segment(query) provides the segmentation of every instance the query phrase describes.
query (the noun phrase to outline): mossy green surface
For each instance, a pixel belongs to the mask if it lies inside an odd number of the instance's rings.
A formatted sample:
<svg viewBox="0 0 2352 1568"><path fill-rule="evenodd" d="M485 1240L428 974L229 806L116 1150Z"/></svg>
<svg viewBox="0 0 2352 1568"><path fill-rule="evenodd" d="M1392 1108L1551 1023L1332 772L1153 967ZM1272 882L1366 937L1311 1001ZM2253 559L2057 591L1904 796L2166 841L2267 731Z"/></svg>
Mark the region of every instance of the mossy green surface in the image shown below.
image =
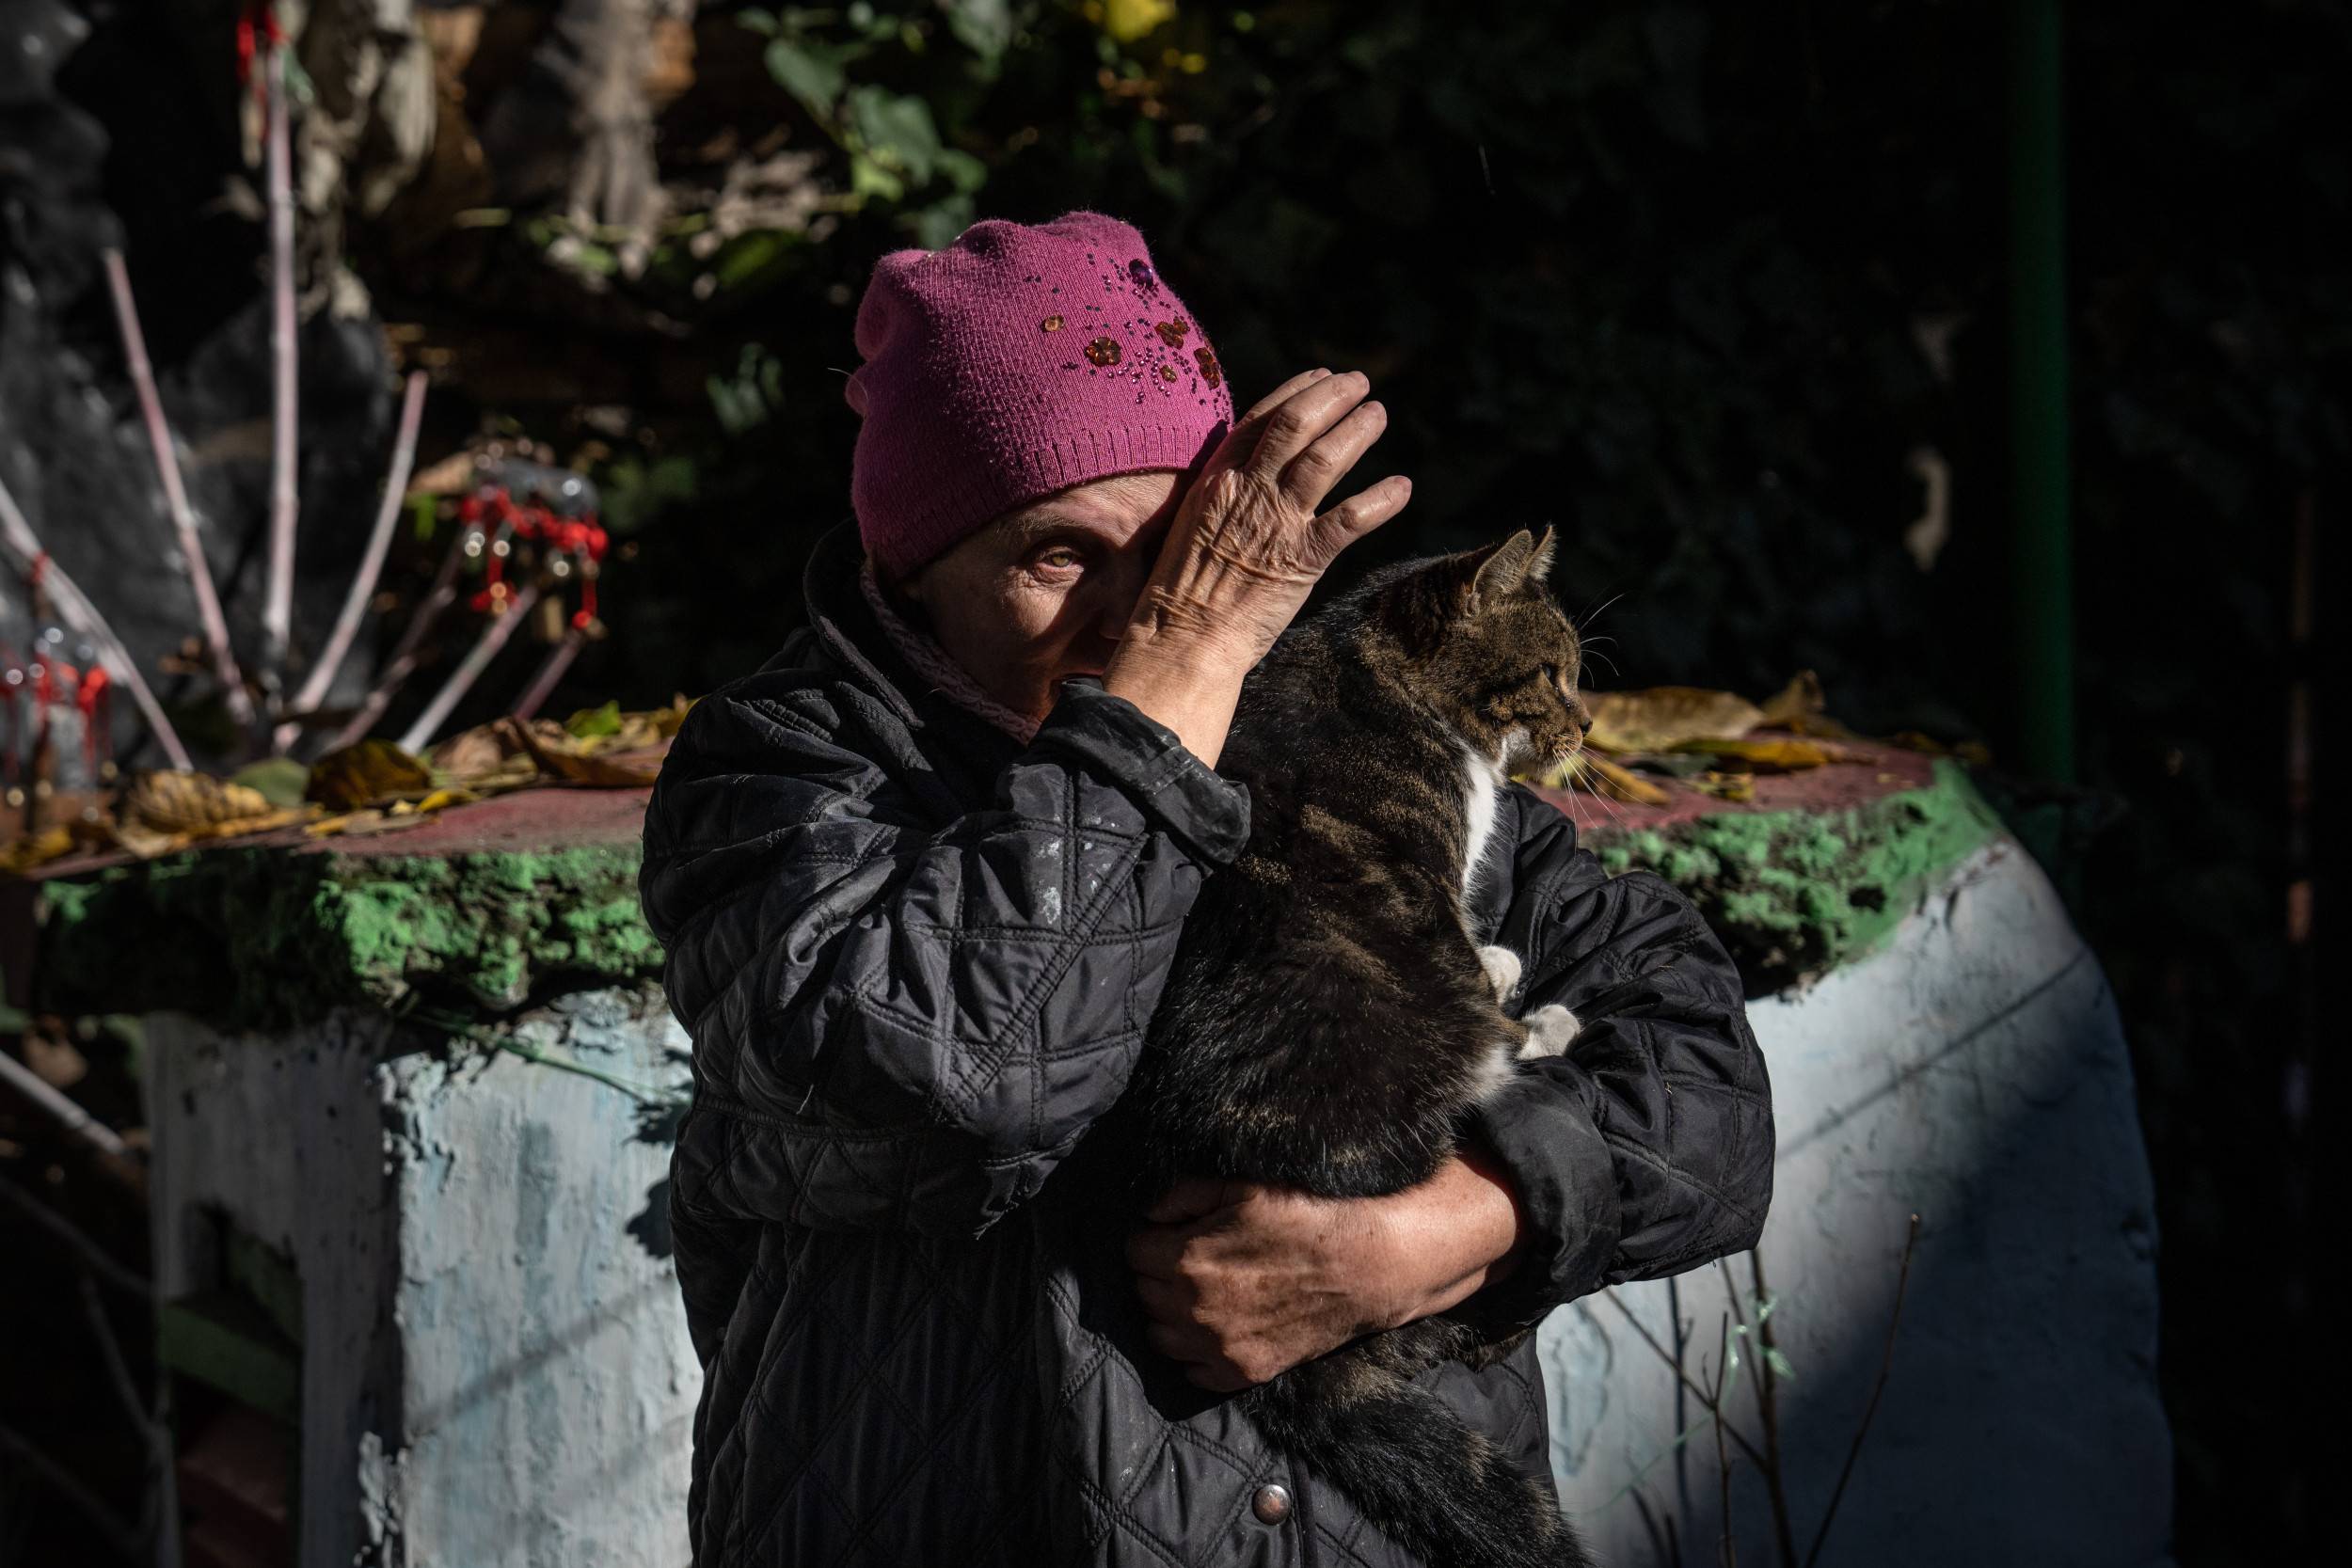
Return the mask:
<svg viewBox="0 0 2352 1568"><path fill-rule="evenodd" d="M1932 784L1838 812L1721 813L1658 830L1594 828L1581 836L1613 876L1637 869L1654 871L1690 896L1729 949L1752 995L1768 993L1861 956L1890 932L1936 876L2004 829L1999 818L1957 767L1939 762Z"/></svg>
<svg viewBox="0 0 2352 1568"><path fill-rule="evenodd" d="M64 1011L183 1009L229 1026L277 1028L306 1021L342 1004L396 1009L421 990L438 1003L493 1014L520 1006L543 978L560 974L591 985L659 975L664 954L643 919L636 885L642 848L631 840L538 852L398 857L227 849L169 857L43 888L51 908L44 937L44 1006Z"/></svg>

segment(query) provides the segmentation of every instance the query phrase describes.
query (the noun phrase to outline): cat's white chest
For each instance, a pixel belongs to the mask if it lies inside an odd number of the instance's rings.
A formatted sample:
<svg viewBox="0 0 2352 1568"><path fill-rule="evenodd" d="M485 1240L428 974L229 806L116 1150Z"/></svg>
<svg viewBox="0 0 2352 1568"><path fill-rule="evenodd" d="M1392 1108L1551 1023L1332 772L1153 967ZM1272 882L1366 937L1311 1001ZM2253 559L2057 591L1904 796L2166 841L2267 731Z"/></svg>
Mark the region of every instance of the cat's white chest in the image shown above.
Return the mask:
<svg viewBox="0 0 2352 1568"><path fill-rule="evenodd" d="M1460 901L1466 911L1496 823L1502 774L1497 767L1470 747L1462 747L1465 788L1466 836Z"/></svg>

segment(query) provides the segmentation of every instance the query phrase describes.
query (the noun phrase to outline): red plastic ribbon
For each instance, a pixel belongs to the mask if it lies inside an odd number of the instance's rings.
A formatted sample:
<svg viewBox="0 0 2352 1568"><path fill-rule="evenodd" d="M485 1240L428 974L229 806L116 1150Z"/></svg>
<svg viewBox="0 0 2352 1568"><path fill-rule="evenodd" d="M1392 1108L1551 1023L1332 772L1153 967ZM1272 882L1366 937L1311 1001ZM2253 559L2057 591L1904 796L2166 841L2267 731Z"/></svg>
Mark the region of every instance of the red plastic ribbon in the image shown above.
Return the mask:
<svg viewBox="0 0 2352 1568"><path fill-rule="evenodd" d="M512 535L539 544L549 553L570 555L580 562L582 607L570 617L570 625L583 629L596 620L597 606L596 564L603 561L610 540L593 512L575 518L563 516L533 499L517 503L504 486L488 486L461 500L458 510L461 522L490 534L491 552L485 563L486 587L469 601L478 612L502 607L506 594L503 578L504 557L495 552L496 544Z"/></svg>

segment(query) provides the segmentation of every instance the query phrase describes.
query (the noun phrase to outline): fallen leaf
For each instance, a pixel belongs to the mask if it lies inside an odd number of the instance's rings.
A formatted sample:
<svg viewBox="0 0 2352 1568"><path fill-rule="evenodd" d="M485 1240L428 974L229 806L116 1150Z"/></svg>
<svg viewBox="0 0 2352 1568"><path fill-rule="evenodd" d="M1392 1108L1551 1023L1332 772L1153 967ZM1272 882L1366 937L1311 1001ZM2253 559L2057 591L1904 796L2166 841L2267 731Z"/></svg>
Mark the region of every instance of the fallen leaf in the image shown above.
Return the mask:
<svg viewBox="0 0 2352 1568"><path fill-rule="evenodd" d="M532 730L523 730L523 739L541 767L568 782L600 787L637 787L653 784L660 773L660 758L652 759L649 765L605 758L600 756L563 750L546 743Z"/></svg>
<svg viewBox="0 0 2352 1568"><path fill-rule="evenodd" d="M1769 725L1785 725L1826 711L1826 700L1817 673L1809 670L1798 673L1784 689L1762 705L1762 723Z"/></svg>
<svg viewBox="0 0 2352 1568"><path fill-rule="evenodd" d="M139 774L120 800L118 816L122 822L163 832L190 832L218 824L267 816L278 809L256 788L194 772L155 771Z"/></svg>
<svg viewBox="0 0 2352 1568"><path fill-rule="evenodd" d="M348 811L372 801L398 796L429 792L436 784L426 765L390 741L370 738L323 756L311 768L307 797L333 810Z"/></svg>
<svg viewBox="0 0 2352 1568"><path fill-rule="evenodd" d="M585 739L616 734L622 729L623 721L617 700L611 700L597 708L578 710L564 722L563 728L575 738Z"/></svg>
<svg viewBox="0 0 2352 1568"><path fill-rule="evenodd" d="M464 780L501 770L511 758L524 751L506 719L501 719L459 733L433 747L423 759L433 772Z"/></svg>
<svg viewBox="0 0 2352 1568"><path fill-rule="evenodd" d="M1754 800L1753 775L1744 774L1707 772L1686 781L1689 786L1712 797L1738 803L1749 802Z"/></svg>
<svg viewBox="0 0 2352 1568"><path fill-rule="evenodd" d="M32 834L20 834L0 850L0 875L18 875L68 853L74 847L74 837L67 828L54 825Z"/></svg>
<svg viewBox="0 0 2352 1568"><path fill-rule="evenodd" d="M435 819L431 815L413 812L398 815L388 812L365 812L353 815L354 818L342 829L342 837L367 836L403 831L421 826Z"/></svg>
<svg viewBox="0 0 2352 1568"><path fill-rule="evenodd" d="M272 757L247 765L230 775L230 783L257 791L272 805L280 808L297 807L304 802L310 770L306 766L288 757Z"/></svg>
<svg viewBox="0 0 2352 1568"><path fill-rule="evenodd" d="M1586 744L1613 752L1667 752L1686 741L1706 738L1739 738L1762 721L1763 711L1735 693L1679 687L1662 687L1629 692L1586 693L1586 704L1595 722Z"/></svg>
<svg viewBox="0 0 2352 1568"><path fill-rule="evenodd" d="M1581 751L1541 773L1536 782L1544 787L1572 789L1581 786L1597 796L1627 803L1649 805L1669 805L1673 798L1667 791L1610 759Z"/></svg>
<svg viewBox="0 0 2352 1568"><path fill-rule="evenodd" d="M1784 773L1821 767L1832 759L1822 748L1804 740L1752 740L1708 738L1686 741L1676 750L1738 759L1748 764L1751 771L1761 773Z"/></svg>

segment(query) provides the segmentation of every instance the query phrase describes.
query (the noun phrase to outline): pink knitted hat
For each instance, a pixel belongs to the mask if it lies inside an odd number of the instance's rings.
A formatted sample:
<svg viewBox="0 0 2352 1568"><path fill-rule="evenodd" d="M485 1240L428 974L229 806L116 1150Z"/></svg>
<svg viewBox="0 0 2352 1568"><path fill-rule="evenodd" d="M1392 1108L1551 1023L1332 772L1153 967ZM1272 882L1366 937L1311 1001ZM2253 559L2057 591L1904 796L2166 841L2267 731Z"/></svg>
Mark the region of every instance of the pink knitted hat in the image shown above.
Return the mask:
<svg viewBox="0 0 2352 1568"><path fill-rule="evenodd" d="M1006 512L1062 488L1123 472L1190 467L1232 420L1231 396L1208 340L1155 270L1138 231L1101 214L1079 212L1038 228L994 220L976 224L944 251L897 251L879 261L856 318L855 343L866 361L850 379L846 399L864 418L855 451L851 496L864 543L888 570L912 572Z"/></svg>

